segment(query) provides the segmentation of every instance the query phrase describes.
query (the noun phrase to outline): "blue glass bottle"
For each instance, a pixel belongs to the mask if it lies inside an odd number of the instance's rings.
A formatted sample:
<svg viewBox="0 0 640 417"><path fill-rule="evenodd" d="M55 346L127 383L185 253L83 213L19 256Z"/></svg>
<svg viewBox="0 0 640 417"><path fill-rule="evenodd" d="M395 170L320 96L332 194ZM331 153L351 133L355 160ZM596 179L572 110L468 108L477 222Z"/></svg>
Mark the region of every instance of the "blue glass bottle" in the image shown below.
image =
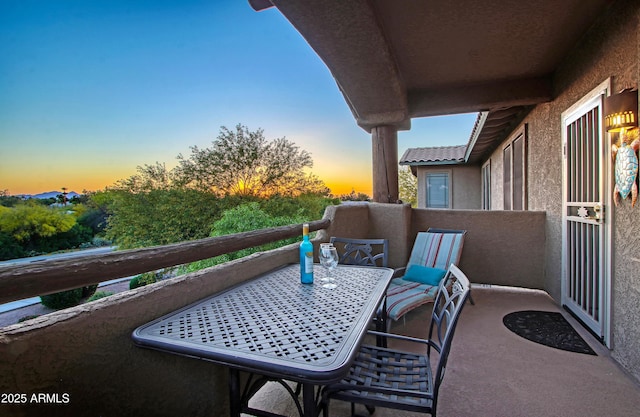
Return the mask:
<svg viewBox="0 0 640 417"><path fill-rule="evenodd" d="M300 251L300 275L301 283L306 284L313 284L313 246L309 239L309 224L303 224L303 240L300 246L299 253Z"/></svg>

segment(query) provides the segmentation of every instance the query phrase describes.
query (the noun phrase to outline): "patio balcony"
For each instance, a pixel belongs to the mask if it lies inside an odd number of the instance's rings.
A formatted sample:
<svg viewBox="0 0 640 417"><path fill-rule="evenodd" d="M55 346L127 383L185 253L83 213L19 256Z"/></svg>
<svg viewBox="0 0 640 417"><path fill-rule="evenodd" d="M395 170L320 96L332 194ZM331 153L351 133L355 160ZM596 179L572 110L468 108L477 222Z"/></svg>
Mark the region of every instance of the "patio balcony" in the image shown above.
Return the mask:
<svg viewBox="0 0 640 417"><path fill-rule="evenodd" d="M530 309L562 311L546 292L560 277L546 277L545 263L550 251L546 246L544 212L456 211L410 209L407 205L361 203L329 207L323 219L311 224L318 232L313 245L334 236L361 238L385 237L390 240L389 266L398 268L406 263L416 232L431 227L464 229L468 231L460 266L474 283L473 296L476 304L465 307L455 338L439 406L440 416L634 415L640 407L640 386L612 360L607 349L573 321L574 325L598 355L591 356L557 350L522 339L503 327L502 317L511 311ZM284 264L297 262L297 246L291 245L139 288L0 329L0 394L27 394L27 404L0 404L0 414L10 416L53 415L156 416L215 416L228 414L227 370L223 366L136 347L130 338L133 329L153 319ZM188 262L300 234L299 227L286 227L154 248L119 252L68 261L51 261L25 267L0 268L0 301L4 302L98 282ZM393 331L418 335L425 323L426 305L408 315L405 321L394 323ZM277 393L265 392L256 400L287 408ZM346 415L346 408L336 403L332 415ZM376 415L399 415L379 410Z"/></svg>

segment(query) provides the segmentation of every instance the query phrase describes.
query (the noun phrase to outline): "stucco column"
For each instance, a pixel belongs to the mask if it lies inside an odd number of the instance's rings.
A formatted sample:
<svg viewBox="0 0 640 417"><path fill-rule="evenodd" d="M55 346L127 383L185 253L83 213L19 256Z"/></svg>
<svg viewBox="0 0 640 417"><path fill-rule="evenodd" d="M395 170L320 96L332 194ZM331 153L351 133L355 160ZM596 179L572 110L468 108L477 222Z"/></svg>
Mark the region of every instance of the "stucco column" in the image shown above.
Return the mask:
<svg viewBox="0 0 640 417"><path fill-rule="evenodd" d="M373 201L383 203L396 203L399 198L398 173L397 128L393 126L384 125L372 128L372 143L373 147L372 154L373 176Z"/></svg>

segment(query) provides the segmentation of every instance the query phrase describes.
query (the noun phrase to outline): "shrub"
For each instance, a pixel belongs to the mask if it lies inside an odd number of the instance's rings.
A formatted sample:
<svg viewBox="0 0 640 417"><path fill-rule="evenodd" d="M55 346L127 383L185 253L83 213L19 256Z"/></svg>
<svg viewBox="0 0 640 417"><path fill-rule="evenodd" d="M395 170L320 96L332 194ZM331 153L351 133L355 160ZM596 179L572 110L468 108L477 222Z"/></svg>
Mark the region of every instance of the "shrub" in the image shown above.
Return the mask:
<svg viewBox="0 0 640 417"><path fill-rule="evenodd" d="M56 310L62 309L74 306L80 303L80 301L82 298L83 288L76 288L76 289L64 291L56 293L40 296L41 302L45 306L50 308Z"/></svg>
<svg viewBox="0 0 640 417"><path fill-rule="evenodd" d="M237 206L224 212L221 219L215 222L210 236L214 237L266 228L302 223L303 218L294 216L273 216L262 210L257 202L252 202ZM256 247L244 249L239 251L227 254L230 260L237 259L259 251L264 251L287 245L298 241L297 237L269 243Z"/></svg>
<svg viewBox="0 0 640 417"><path fill-rule="evenodd" d="M49 253L57 251L70 249L78 247L83 243L91 241L92 237L91 233L91 229L85 227L78 224L75 224L71 229L65 232L60 232L50 236L33 236L27 241L23 242L23 246L28 249L43 253Z"/></svg>
<svg viewBox="0 0 640 417"><path fill-rule="evenodd" d="M138 288L139 287L148 285L156 282L161 279L162 274L157 272L148 272L138 275L131 279L129 286L130 289Z"/></svg>
<svg viewBox="0 0 640 417"><path fill-rule="evenodd" d="M20 244L14 237L9 234L4 232L0 232L0 261L8 260L12 259L19 258L26 256L26 254L23 248Z"/></svg>
<svg viewBox="0 0 640 417"><path fill-rule="evenodd" d="M40 296L41 302L46 307L56 310L58 310L74 306L80 304L81 300L91 297L95 292L98 286L96 285L88 286L51 294Z"/></svg>
<svg viewBox="0 0 640 417"><path fill-rule="evenodd" d="M139 287L142 286L139 281L140 277L139 275L132 278L129 283L129 289L134 289Z"/></svg>
<svg viewBox="0 0 640 417"><path fill-rule="evenodd" d="M96 291L98 287L98 286L96 283L95 285L87 286L82 288L82 297L83 299L91 297Z"/></svg>
<svg viewBox="0 0 640 417"><path fill-rule="evenodd" d="M110 241L102 237L98 236L94 236L90 242L86 242L82 243L78 246L80 249L95 248L108 246L112 245Z"/></svg>
<svg viewBox="0 0 640 417"><path fill-rule="evenodd" d="M110 296L114 294L114 292L108 291L98 291L90 297L87 301L87 302L91 302L96 300Z"/></svg>
<svg viewBox="0 0 640 417"><path fill-rule="evenodd" d="M259 202L248 202L224 211L222 218L214 223L210 236L214 237L273 227L302 223L306 219L300 215L286 216L278 216L270 214L261 208ZM249 248L207 259L190 263L179 268L178 272L183 274L192 272L233 260L244 257L256 252L269 250L300 241L297 236L279 241L265 244L260 246ZM270 210L284 212L290 211L291 207L287 205L298 200L285 198L280 198L270 205Z"/></svg>

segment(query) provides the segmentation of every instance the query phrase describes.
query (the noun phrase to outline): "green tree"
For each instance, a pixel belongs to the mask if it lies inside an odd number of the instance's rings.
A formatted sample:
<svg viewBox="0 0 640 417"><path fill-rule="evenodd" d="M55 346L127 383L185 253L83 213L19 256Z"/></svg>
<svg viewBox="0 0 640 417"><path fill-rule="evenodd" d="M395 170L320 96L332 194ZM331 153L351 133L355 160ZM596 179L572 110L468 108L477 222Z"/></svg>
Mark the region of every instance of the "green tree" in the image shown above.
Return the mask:
<svg viewBox="0 0 640 417"><path fill-rule="evenodd" d="M109 214L105 236L121 248L126 249L168 244L207 237L215 220L219 219L224 209L236 205L235 198L230 198L221 200L212 194L189 189L173 189L163 190L159 189L146 192L134 193L126 191L111 191L98 196L98 200L108 205Z"/></svg>
<svg viewBox="0 0 640 417"><path fill-rule="evenodd" d="M405 203L409 203L413 207L417 207L417 177L412 174L410 167L405 165L400 167L398 175L399 187L399 198Z"/></svg>
<svg viewBox="0 0 640 417"><path fill-rule="evenodd" d="M210 148L201 149L196 146L192 147L190 157L178 156L179 164L175 171L174 179L182 185L205 191L209 191L221 195L259 196L284 195L294 196L304 193L328 194L329 190L321 180L311 174L306 174L304 170L312 167L313 163L310 154L285 138L280 138L269 141L264 137L263 130L249 131L247 127L237 124L235 131L222 127L219 135Z"/></svg>
<svg viewBox="0 0 640 417"><path fill-rule="evenodd" d="M270 215L276 217L294 217L308 221L321 219L327 206L340 204L340 200L336 198L332 198L321 196L314 194L303 194L296 197L276 196L266 199L259 200L261 209Z"/></svg>
<svg viewBox="0 0 640 417"><path fill-rule="evenodd" d="M106 212L96 208L89 208L78 214L77 218L77 222L81 225L91 230L93 235L101 235L106 227L107 219Z"/></svg>
<svg viewBox="0 0 640 417"><path fill-rule="evenodd" d="M371 197L368 195L364 193L360 192L356 193L353 189L350 194L343 194L339 196L339 199L343 201L371 201Z"/></svg>
<svg viewBox="0 0 640 417"><path fill-rule="evenodd" d="M224 212L221 218L214 223L210 236L213 237L273 227L301 223L305 220L295 215L291 216L273 216L261 209L259 202L250 202L239 205ZM258 247L248 248L232 253L227 254L205 260L194 262L183 268L181 272L191 272L232 260L244 257L255 252L269 250L296 242L300 239L294 237L276 242L272 242Z"/></svg>
<svg viewBox="0 0 640 417"><path fill-rule="evenodd" d="M18 204L12 208L0 207L0 232L3 248L0 252L0 256L3 260L26 256L32 254L53 252L59 250L74 248L85 242L92 241L92 230L77 223L75 214L67 209L52 208L41 205L38 201L28 200Z"/></svg>
<svg viewBox="0 0 640 417"><path fill-rule="evenodd" d="M83 192L78 198L78 202L86 207L86 211L81 213L78 217L78 222L84 226L92 229L94 235L104 236L105 231L109 215L109 205L113 199L110 191L91 191L83 190ZM77 202L74 207L78 205Z"/></svg>
<svg viewBox="0 0 640 417"><path fill-rule="evenodd" d="M56 201L60 204L66 206L68 202L67 194L68 195L66 187L62 187L62 193L56 196Z"/></svg>
<svg viewBox="0 0 640 417"><path fill-rule="evenodd" d="M29 201L22 204L17 205L13 208L0 210L0 231L12 235L17 241L22 242L26 241L35 237L49 237L58 233L67 232L76 224L75 216L67 214L65 211L49 208Z"/></svg>
<svg viewBox="0 0 640 417"><path fill-rule="evenodd" d="M0 191L0 206L9 207L13 207L17 204L19 204L22 200L23 199L17 196L11 196L11 195L7 189Z"/></svg>
<svg viewBox="0 0 640 417"><path fill-rule="evenodd" d="M168 190L174 188L179 188L174 183L174 173L166 168L165 164L157 162L153 165L137 166L137 173L130 177L116 182L110 189L113 190L125 191L133 193L139 193L157 190Z"/></svg>
<svg viewBox="0 0 640 417"><path fill-rule="evenodd" d="M99 208L108 214L105 237L122 248L132 248L159 245L207 237L212 224L221 218L224 211L246 202L257 202L268 215L274 217L299 216L306 219L320 218L326 206L337 202L325 197L330 191L318 177L305 173L305 169L313 166L310 154L284 138L267 141L261 129L251 133L245 126L237 125L234 132L222 126L220 134L211 147L203 149L192 147L192 153L188 159L179 154L179 166L169 171L164 164L138 166L136 175L117 182L103 191L90 196L90 207ZM92 222L82 217L83 225L90 226Z"/></svg>

